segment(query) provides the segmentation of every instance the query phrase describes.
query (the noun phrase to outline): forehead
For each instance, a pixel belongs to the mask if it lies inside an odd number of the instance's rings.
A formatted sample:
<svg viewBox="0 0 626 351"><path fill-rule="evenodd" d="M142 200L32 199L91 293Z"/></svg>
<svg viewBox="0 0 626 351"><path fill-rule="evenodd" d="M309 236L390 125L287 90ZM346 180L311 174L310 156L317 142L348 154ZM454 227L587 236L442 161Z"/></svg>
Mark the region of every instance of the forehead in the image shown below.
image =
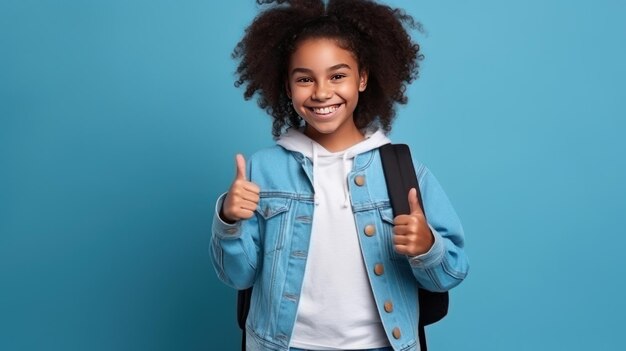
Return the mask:
<svg viewBox="0 0 626 351"><path fill-rule="evenodd" d="M341 64L348 65L351 69L356 69L358 65L353 53L339 46L337 40L325 38L312 38L303 41L297 45L296 49L290 58L289 65L289 69L300 68L306 68L312 70L323 70Z"/></svg>

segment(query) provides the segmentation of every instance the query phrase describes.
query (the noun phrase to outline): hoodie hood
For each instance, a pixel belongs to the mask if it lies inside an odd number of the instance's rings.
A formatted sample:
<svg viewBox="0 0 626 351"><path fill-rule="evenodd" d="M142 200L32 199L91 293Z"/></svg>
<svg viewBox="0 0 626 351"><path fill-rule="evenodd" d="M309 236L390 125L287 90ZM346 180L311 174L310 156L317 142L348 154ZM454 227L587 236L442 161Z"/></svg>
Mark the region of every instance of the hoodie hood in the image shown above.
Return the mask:
<svg viewBox="0 0 626 351"><path fill-rule="evenodd" d="M310 159L313 165L313 185L315 193L315 203L319 204L318 190L319 188L318 166L334 162L343 162L343 171L344 207L347 207L349 203L349 194L346 179L351 169L352 159L357 155L377 148L383 145L390 143L390 141L381 130L366 134L364 140L344 150L336 152L330 152L318 143L308 137L299 129L291 128L277 140L277 144L290 151L298 152Z"/></svg>
<svg viewBox="0 0 626 351"><path fill-rule="evenodd" d="M314 150L318 150L318 156L333 156L346 154L348 159L350 159L357 155L374 149L391 142L380 129L374 132L366 133L364 140L356 144L345 150L336 152L331 152L327 150L322 146L304 134L301 130L292 128L278 138L277 144L288 150L299 152L313 161L313 156Z"/></svg>

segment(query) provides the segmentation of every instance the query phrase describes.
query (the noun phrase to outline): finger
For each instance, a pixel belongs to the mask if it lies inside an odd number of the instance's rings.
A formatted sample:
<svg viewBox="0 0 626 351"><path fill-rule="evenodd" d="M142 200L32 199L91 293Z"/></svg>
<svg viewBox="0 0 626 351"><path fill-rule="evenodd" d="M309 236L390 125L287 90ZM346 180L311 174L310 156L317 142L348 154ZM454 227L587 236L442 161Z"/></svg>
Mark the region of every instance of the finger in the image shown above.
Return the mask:
<svg viewBox="0 0 626 351"><path fill-rule="evenodd" d="M244 208L238 210L237 213L237 220L248 219L252 218L254 215L254 210L248 210Z"/></svg>
<svg viewBox="0 0 626 351"><path fill-rule="evenodd" d="M244 179L236 178L233 182L231 186L231 190L239 192L242 194L246 192L252 193L258 195L260 192L260 188L255 183L248 181ZM237 172L237 177L239 176L239 172Z"/></svg>
<svg viewBox="0 0 626 351"><path fill-rule="evenodd" d="M256 204L258 204L260 200L260 196L257 194L249 192L245 192L244 190L239 197L239 201L247 201L252 202Z"/></svg>
<svg viewBox="0 0 626 351"><path fill-rule="evenodd" d="M406 226L404 225L400 225L402 226L395 226L392 231L395 236L404 236L410 233L410 229Z"/></svg>
<svg viewBox="0 0 626 351"><path fill-rule="evenodd" d="M410 225L396 226L393 229L393 233L398 236L409 236L418 235L419 226L411 224Z"/></svg>
<svg viewBox="0 0 626 351"><path fill-rule="evenodd" d="M422 212L421 206L420 206L417 194L417 190L415 188L411 188L408 195L408 200L411 214L421 214Z"/></svg>
<svg viewBox="0 0 626 351"><path fill-rule="evenodd" d="M399 215L394 218L394 226L402 226L414 224L417 224L419 216L417 216L414 214L410 215Z"/></svg>
<svg viewBox="0 0 626 351"><path fill-rule="evenodd" d="M239 203L239 207L240 209L252 211L256 210L256 209L258 205L256 202L244 200Z"/></svg>
<svg viewBox="0 0 626 351"><path fill-rule="evenodd" d="M254 210L249 210L243 209L240 211L240 215L239 218L245 220L250 218L254 216Z"/></svg>
<svg viewBox="0 0 626 351"><path fill-rule="evenodd" d="M237 154L236 157L236 179L238 179L247 180L246 173L246 162L244 156L241 154Z"/></svg>
<svg viewBox="0 0 626 351"><path fill-rule="evenodd" d="M243 184L243 188L247 191L258 195L260 192L260 188L254 183L246 181L244 185Z"/></svg>
<svg viewBox="0 0 626 351"><path fill-rule="evenodd" d="M392 241L394 245L407 245L410 241L410 240L407 236L401 235L394 235Z"/></svg>
<svg viewBox="0 0 626 351"><path fill-rule="evenodd" d="M254 202L252 203L258 204L260 197L258 194L259 193L249 192L243 192L241 195L241 199L247 201Z"/></svg>
<svg viewBox="0 0 626 351"><path fill-rule="evenodd" d="M409 247L406 245L394 245L394 249L396 252L397 253L403 255L408 255L409 253Z"/></svg>

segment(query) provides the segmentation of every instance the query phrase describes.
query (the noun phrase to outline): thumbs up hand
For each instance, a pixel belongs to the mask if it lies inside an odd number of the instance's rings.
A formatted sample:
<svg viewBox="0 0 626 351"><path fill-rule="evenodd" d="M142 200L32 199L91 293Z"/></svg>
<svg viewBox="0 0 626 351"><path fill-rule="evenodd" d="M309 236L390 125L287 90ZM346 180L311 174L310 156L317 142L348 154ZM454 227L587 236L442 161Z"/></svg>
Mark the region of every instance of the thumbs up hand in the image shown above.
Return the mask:
<svg viewBox="0 0 626 351"><path fill-rule="evenodd" d="M409 192L408 197L410 210L410 214L406 215L399 215L394 218L393 239L394 247L397 253L409 256L415 256L423 254L429 251L434 242L434 237L429 228L423 211L419 203L416 189L412 188Z"/></svg>
<svg viewBox="0 0 626 351"><path fill-rule="evenodd" d="M258 205L260 189L257 185L247 180L246 173L246 162L243 155L237 153L236 158L236 176L225 198L220 215L223 219L229 222L233 222L244 219L248 219L252 217Z"/></svg>

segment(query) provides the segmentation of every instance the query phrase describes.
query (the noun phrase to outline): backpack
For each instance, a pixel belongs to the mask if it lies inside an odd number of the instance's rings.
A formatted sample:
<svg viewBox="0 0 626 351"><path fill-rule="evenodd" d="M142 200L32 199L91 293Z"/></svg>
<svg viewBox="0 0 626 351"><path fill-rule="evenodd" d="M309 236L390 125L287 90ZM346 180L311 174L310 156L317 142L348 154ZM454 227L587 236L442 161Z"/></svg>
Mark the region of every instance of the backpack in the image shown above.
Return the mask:
<svg viewBox="0 0 626 351"><path fill-rule="evenodd" d="M392 209L394 216L410 213L407 197L409 190L414 187L417 191L417 195L420 205L423 209L423 204L415 171L409 148L404 144L385 144L379 148L384 173ZM448 292L433 292L419 288L418 293L419 310L420 310L418 329L419 342L421 351L427 351L424 326L440 321L447 314L449 302ZM237 321L242 333L242 351L245 351L246 336L245 329L245 324L250 306L252 287L244 290L239 290L237 298Z"/></svg>
<svg viewBox="0 0 626 351"><path fill-rule="evenodd" d="M404 144L385 144L379 149L389 196L394 216L410 213L408 201L408 193L411 188L416 188L419 203L422 209L424 208L414 167L409 147ZM447 315L449 303L449 296L448 292L433 292L419 288L418 291L419 314L418 333L421 351L427 351L427 348L424 327L439 321Z"/></svg>

